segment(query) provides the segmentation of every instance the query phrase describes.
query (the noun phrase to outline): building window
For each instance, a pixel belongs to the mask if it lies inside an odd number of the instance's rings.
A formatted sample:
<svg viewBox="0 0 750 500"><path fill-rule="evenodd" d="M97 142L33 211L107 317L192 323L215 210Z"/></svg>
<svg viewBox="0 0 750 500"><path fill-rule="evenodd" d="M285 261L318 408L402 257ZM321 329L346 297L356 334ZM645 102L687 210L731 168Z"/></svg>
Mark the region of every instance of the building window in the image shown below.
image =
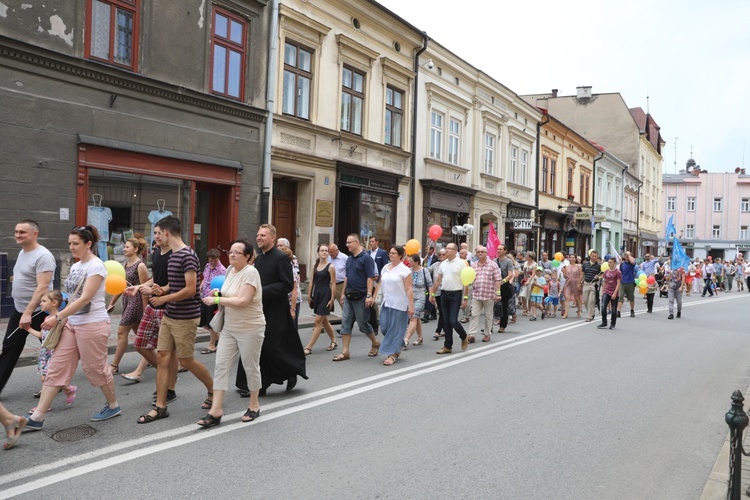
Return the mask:
<svg viewBox="0 0 750 500"><path fill-rule="evenodd" d="M211 92L227 97L242 100L244 92L244 81L246 53L247 23L244 19L215 7L213 14L212 59Z"/></svg>
<svg viewBox="0 0 750 500"><path fill-rule="evenodd" d="M694 197L688 197L686 203L686 210L689 212L694 212L696 209L696 198Z"/></svg>
<svg viewBox="0 0 750 500"><path fill-rule="evenodd" d="M603 180L601 177L597 179L596 194L596 199L598 200L598 204L601 205L607 205L606 200L602 200L602 188Z"/></svg>
<svg viewBox="0 0 750 500"><path fill-rule="evenodd" d="M516 146L511 146L510 151L510 158L509 173L508 177L510 181L514 182L518 182L516 177L518 173L517 172L517 158L518 150Z"/></svg>
<svg viewBox="0 0 750 500"><path fill-rule="evenodd" d="M518 183L525 186L528 173L528 151L521 150L521 161L520 178L518 179Z"/></svg>
<svg viewBox="0 0 750 500"><path fill-rule="evenodd" d="M448 163L455 165L459 165L460 136L460 122L450 117L449 122L449 132L448 155Z"/></svg>
<svg viewBox="0 0 750 500"><path fill-rule="evenodd" d="M549 191L551 195L556 195L556 160L552 159L550 163L550 180Z"/></svg>
<svg viewBox="0 0 750 500"><path fill-rule="evenodd" d="M750 198L742 198L741 201L741 212L750 212Z"/></svg>
<svg viewBox="0 0 750 500"><path fill-rule="evenodd" d="M695 231L694 224L687 224L686 227L685 235L686 239L694 239L695 237Z"/></svg>
<svg viewBox="0 0 750 500"><path fill-rule="evenodd" d="M548 182L547 176L548 174L548 163L549 157L544 156L542 160L542 172L541 181L542 183L541 188L541 192L547 192Z"/></svg>
<svg viewBox="0 0 750 500"><path fill-rule="evenodd" d="M747 240L748 238L748 226L742 226L741 225L740 230L739 238L743 240Z"/></svg>
<svg viewBox="0 0 750 500"><path fill-rule="evenodd" d="M287 41L284 52L284 71L282 113L309 120L310 114L312 71L312 51Z"/></svg>
<svg viewBox="0 0 750 500"><path fill-rule="evenodd" d="M671 196L667 198L667 211L675 211L676 209L676 197Z"/></svg>
<svg viewBox="0 0 750 500"><path fill-rule="evenodd" d="M712 239L721 239L721 226L719 225L713 225L712 228Z"/></svg>
<svg viewBox="0 0 750 500"><path fill-rule="evenodd" d="M396 147L401 147L402 143L403 125L403 99L404 93L387 85L386 90L385 143Z"/></svg>
<svg viewBox="0 0 750 500"><path fill-rule="evenodd" d="M444 115L436 111L432 111L431 114L430 147L430 157L437 160L441 160L443 124Z"/></svg>
<svg viewBox="0 0 750 500"><path fill-rule="evenodd" d="M573 195L573 175L574 171L573 168L569 167L567 173L567 191L566 195L569 197Z"/></svg>
<svg viewBox="0 0 750 500"><path fill-rule="evenodd" d="M362 135L364 100L364 89L365 75L351 68L345 66L343 69L342 80L341 126L341 130L345 131L358 135Z"/></svg>
<svg viewBox="0 0 750 500"><path fill-rule="evenodd" d="M87 30L89 34L87 41L88 58L99 60L135 71L136 67L138 50L139 0L90 0L87 21Z"/></svg>
<svg viewBox="0 0 750 500"><path fill-rule="evenodd" d="M713 201L713 211L716 212L720 212L722 209L722 198L714 198Z"/></svg>
<svg viewBox="0 0 750 500"><path fill-rule="evenodd" d="M485 134L485 157L484 161L485 167L485 173L492 175L494 175L494 168L495 146L495 137L490 134Z"/></svg>

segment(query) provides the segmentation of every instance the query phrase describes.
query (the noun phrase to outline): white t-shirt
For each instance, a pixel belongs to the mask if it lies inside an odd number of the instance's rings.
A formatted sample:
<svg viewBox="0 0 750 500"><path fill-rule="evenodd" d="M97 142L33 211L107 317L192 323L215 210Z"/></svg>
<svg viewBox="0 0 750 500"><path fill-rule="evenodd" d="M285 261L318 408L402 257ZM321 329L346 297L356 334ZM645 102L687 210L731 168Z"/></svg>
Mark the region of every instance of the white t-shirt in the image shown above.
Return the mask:
<svg viewBox="0 0 750 500"><path fill-rule="evenodd" d="M390 263L385 265L381 273L380 285L383 296L382 306L407 312L409 304L408 298L406 292L404 280L407 277L411 278L411 270L400 261L399 264L390 270Z"/></svg>
<svg viewBox="0 0 750 500"><path fill-rule="evenodd" d="M458 256L452 261L448 260L443 261L438 269L438 274L442 276L441 281L441 287L442 291L462 291L464 287L461 281L460 275L462 270L467 267L466 262Z"/></svg>
<svg viewBox="0 0 750 500"><path fill-rule="evenodd" d="M254 330L264 334L265 319L262 307L262 287L259 274L253 265L246 265L242 270L235 272L234 267L230 266L227 271L225 281L221 289L222 297L237 297L242 286L246 284L252 285L256 290L251 301L246 307L225 306L225 318L224 329L237 334Z"/></svg>
<svg viewBox="0 0 750 500"><path fill-rule="evenodd" d="M106 279L107 271L103 263L97 256L84 263L79 261L71 266L70 272L64 284L63 289L68 296L69 301L71 303L79 298L83 292L86 279L90 276L101 276ZM68 318L68 322L73 326L95 322L108 321L109 317L106 311L105 300L105 284L103 279L90 303ZM82 280L83 282L79 289L79 284ZM77 294L74 294L78 288Z"/></svg>

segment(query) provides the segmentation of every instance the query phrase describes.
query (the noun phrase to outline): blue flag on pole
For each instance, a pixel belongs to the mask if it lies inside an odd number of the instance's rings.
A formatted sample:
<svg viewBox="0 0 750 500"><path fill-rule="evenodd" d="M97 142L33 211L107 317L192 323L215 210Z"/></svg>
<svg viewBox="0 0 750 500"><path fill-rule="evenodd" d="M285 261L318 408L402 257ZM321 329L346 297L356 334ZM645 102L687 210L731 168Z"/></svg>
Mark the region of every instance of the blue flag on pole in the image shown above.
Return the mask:
<svg viewBox="0 0 750 500"><path fill-rule="evenodd" d="M672 215L666 225L666 236L665 238L667 242L668 242L671 236L675 236L677 232L673 222L674 215Z"/></svg>
<svg viewBox="0 0 750 500"><path fill-rule="evenodd" d="M686 270L689 268L690 260L685 251L679 242L675 235L673 242L673 246L671 266L672 269L678 269L682 267Z"/></svg>

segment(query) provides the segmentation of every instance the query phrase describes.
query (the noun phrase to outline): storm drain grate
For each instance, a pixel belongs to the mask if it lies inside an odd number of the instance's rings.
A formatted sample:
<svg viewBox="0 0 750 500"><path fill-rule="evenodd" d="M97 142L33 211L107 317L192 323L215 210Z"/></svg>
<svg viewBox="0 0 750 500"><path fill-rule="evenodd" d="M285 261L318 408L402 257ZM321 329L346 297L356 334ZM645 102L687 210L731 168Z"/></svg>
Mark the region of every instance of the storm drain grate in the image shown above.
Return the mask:
<svg viewBox="0 0 750 500"><path fill-rule="evenodd" d="M94 435L97 431L92 427L86 424L84 424L73 427L56 432L49 437L58 442L73 442L88 438Z"/></svg>

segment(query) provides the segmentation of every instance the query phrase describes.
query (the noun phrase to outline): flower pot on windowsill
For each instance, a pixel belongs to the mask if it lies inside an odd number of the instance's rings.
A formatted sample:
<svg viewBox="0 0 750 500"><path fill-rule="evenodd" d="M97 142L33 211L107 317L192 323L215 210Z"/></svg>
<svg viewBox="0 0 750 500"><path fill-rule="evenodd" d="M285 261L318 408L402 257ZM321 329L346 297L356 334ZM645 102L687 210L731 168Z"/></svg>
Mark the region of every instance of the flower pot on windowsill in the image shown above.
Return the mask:
<svg viewBox="0 0 750 500"><path fill-rule="evenodd" d="M570 194L569 194L567 198L569 201L573 201L575 197L574 195Z"/></svg>

